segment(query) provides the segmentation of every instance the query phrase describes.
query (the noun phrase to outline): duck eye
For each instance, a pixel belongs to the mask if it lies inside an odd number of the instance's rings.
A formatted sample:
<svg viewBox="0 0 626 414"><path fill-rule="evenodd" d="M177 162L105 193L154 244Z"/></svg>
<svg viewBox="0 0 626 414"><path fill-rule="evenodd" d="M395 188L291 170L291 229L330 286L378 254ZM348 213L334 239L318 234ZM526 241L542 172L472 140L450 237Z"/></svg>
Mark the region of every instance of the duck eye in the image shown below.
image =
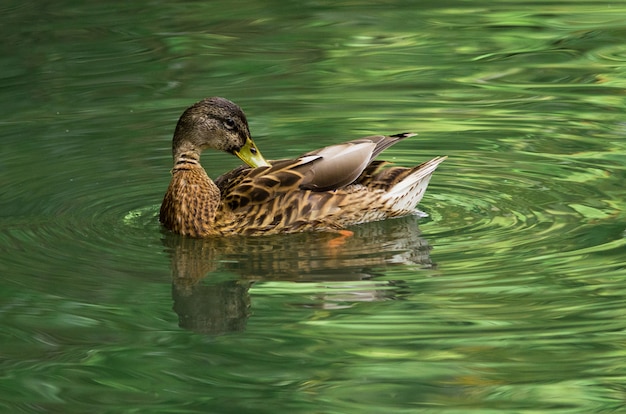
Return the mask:
<svg viewBox="0 0 626 414"><path fill-rule="evenodd" d="M235 125L235 121L231 118L227 118L224 122L224 126L225 125L227 129L234 129Z"/></svg>

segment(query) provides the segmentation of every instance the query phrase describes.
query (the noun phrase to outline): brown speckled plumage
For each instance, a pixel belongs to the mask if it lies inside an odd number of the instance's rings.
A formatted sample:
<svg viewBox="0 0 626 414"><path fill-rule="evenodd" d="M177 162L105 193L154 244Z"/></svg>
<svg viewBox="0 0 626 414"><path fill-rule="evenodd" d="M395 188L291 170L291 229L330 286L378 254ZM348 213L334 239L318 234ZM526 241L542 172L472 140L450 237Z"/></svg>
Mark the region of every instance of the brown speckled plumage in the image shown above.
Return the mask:
<svg viewBox="0 0 626 414"><path fill-rule="evenodd" d="M221 98L210 98L195 104L184 113L175 132L173 150L175 163L170 184L161 206L160 220L167 229L177 233L194 237L203 237L240 234L253 235L295 232L314 230L336 230L351 225L411 214L422 197L432 174L445 157L438 157L412 168L398 167L381 168L387 163L373 160L380 152L397 142L413 135L408 133L391 136L372 136L312 151L296 159L272 161L270 167L262 158L249 161L238 152L250 137L244 114L236 105ZM253 167L240 167L223 175L213 182L199 163L201 150L209 147L233 152ZM258 152L251 143L254 155ZM238 126L234 129L229 128L233 123Z"/></svg>

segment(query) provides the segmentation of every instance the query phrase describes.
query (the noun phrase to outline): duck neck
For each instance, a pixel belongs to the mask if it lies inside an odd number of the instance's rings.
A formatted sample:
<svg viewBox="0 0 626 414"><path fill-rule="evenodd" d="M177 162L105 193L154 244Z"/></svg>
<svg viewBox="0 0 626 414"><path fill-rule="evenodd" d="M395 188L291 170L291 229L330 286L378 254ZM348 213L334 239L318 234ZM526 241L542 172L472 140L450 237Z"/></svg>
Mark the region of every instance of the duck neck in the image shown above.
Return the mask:
<svg viewBox="0 0 626 414"><path fill-rule="evenodd" d="M183 149L179 150L174 153L174 170L181 169L201 168L200 163L200 153L196 150L192 148L187 149Z"/></svg>

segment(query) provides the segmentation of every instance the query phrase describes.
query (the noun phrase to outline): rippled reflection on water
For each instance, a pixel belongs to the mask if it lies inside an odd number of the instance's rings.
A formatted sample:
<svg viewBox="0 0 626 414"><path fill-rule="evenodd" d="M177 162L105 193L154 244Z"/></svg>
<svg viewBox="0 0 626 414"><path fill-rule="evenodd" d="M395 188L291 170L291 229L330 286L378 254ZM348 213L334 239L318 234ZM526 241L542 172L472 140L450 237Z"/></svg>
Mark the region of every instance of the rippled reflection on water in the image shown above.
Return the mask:
<svg viewBox="0 0 626 414"><path fill-rule="evenodd" d="M626 369L624 362L626 247L624 82L626 71L625 10L620 4L572 2L526 5L518 2L426 4L287 4L217 2L194 4L59 4L52 8L25 2L1 5L4 17L0 106L2 110L0 177L0 320L2 324L0 406L6 412L69 412L137 410L151 412L560 412L616 412L625 405ZM269 158L292 156L317 147L373 133L419 132L418 136L390 148L385 157L402 165L416 164L439 154L450 157L436 172L420 208L430 214L355 227L355 236L336 248L329 248L330 234L189 241L163 232L155 217L169 178L171 132L182 109L207 95L225 95L244 106L256 141ZM212 176L238 165L226 155L205 155L203 161Z"/></svg>
<svg viewBox="0 0 626 414"><path fill-rule="evenodd" d="M392 265L413 266L418 269L434 267L429 255L430 247L425 239L421 239L415 216L355 227L355 235L344 241L331 234L304 234L272 237L195 240L170 235L164 239L172 261L174 308L179 316L181 325L202 332L214 334L243 329L249 314L248 290L254 281L320 282L309 290L317 298L308 305L328 309L335 309L355 302L397 299L401 297L402 281L375 282L376 278L384 275L386 268ZM229 279L218 283L211 280L222 271L236 275L236 280ZM202 283L206 277L209 283Z"/></svg>

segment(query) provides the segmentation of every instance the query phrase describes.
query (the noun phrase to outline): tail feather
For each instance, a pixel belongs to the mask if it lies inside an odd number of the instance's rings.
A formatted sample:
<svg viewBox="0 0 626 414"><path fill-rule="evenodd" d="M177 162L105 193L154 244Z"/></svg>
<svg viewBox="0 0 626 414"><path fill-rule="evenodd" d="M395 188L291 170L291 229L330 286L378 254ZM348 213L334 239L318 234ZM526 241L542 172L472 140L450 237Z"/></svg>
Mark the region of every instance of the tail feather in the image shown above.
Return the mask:
<svg viewBox="0 0 626 414"><path fill-rule="evenodd" d="M440 163L444 161L447 157L437 157L411 169L409 174L390 188L385 196L386 204L391 211L398 215L408 214L412 212L420 201L425 193L432 175Z"/></svg>

